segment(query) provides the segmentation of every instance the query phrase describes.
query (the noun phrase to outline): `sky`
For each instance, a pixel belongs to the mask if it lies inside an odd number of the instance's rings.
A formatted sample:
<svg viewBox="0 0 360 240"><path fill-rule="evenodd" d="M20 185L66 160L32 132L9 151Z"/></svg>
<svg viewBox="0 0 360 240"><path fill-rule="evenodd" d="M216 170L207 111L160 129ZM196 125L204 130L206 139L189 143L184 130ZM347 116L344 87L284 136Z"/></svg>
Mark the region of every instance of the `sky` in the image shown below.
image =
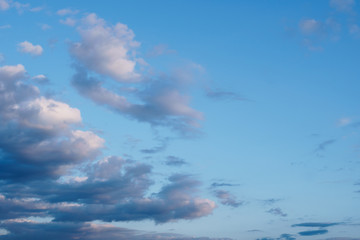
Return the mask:
<svg viewBox="0 0 360 240"><path fill-rule="evenodd" d="M0 240L30 239L139 240L360 240L360 78L360 2L355 0L252 1L216 0L203 1L127 0L88 1L0 0Z"/></svg>

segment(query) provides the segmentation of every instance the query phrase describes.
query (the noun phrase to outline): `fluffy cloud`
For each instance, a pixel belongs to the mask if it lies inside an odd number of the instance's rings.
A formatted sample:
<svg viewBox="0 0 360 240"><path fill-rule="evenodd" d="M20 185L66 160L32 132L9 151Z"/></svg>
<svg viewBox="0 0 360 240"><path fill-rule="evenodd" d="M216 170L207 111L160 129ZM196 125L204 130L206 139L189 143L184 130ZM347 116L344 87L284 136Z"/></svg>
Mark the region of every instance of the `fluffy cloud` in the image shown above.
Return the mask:
<svg viewBox="0 0 360 240"><path fill-rule="evenodd" d="M41 55L43 52L43 48L39 45L34 45L31 43L27 41L25 41L18 44L19 50L20 52L27 53L32 55L37 56Z"/></svg>
<svg viewBox="0 0 360 240"><path fill-rule="evenodd" d="M133 40L135 35L132 30L122 23L118 23L114 26L108 26L105 21L94 14L88 14L82 21L82 23L78 30L81 36L81 41L72 44L70 48L71 54L82 64L88 68L100 74L108 76L122 82L128 82L137 81L140 76L135 70L136 61L133 59L132 54L135 48L139 46L139 43Z"/></svg>
<svg viewBox="0 0 360 240"><path fill-rule="evenodd" d="M30 231L31 236L55 238L58 232L53 228L66 229L70 221L76 232L70 230L61 237L74 238L90 229L84 227L88 221L100 220L109 222L114 221L129 221L152 220L158 223L203 217L212 213L216 206L213 201L198 196L199 182L189 175L173 175L168 178L168 182L157 192L149 194L149 188L153 183L151 176L152 166L125 160L115 156L106 157L98 161L97 158L104 146L104 140L92 132L75 128L82 121L80 111L63 102L41 96L39 89L25 82L29 77L23 65L0 67L0 133L2 137L0 141L0 196L1 228L6 229L7 234L3 235L4 239L18 239L23 237L24 232ZM28 217L38 217L52 220L45 223L36 223ZM48 231L40 230L49 227ZM106 231L108 235L112 231Z"/></svg>
<svg viewBox="0 0 360 240"><path fill-rule="evenodd" d="M23 118L22 122L26 125L35 128L51 129L62 128L68 127L70 124L79 123L81 122L81 117L80 112L77 108L72 108L65 103L53 100L54 99L47 99L43 97L39 97L31 101L29 101L21 105L22 111L30 114L26 114L26 118Z"/></svg>
<svg viewBox="0 0 360 240"><path fill-rule="evenodd" d="M95 156L103 144L103 140L91 132L72 129L74 125L81 123L81 116L79 110L71 107L65 103L51 99L42 97L38 88L25 83L27 75L24 66L19 64L14 66L6 66L0 67L0 119L1 125L0 130L1 136L7 136L0 139L0 148L2 152L0 164L0 179L38 179L46 177L56 177L66 170L66 166L70 166L79 162Z"/></svg>

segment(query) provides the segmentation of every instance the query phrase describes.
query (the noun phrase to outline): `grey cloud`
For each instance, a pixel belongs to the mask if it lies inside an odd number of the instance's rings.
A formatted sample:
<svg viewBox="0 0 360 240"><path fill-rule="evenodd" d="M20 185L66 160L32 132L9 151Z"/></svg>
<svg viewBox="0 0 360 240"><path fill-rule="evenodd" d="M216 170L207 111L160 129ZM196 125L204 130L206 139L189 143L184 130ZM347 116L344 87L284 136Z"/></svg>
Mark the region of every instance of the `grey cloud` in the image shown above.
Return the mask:
<svg viewBox="0 0 360 240"><path fill-rule="evenodd" d="M89 77L85 69L76 66L76 73L73 77L72 82L73 86L78 90L80 94L92 100L98 104L106 106L116 112L136 120L149 123L153 126L161 126L168 127L185 135L194 133L199 125L197 121L203 118L202 114L188 106L190 97L180 92L181 87L176 79L161 79L148 82L141 91L135 93L137 98L141 100L142 104L138 103L130 103L125 97L118 94L103 87L101 82L93 77Z"/></svg>
<svg viewBox="0 0 360 240"><path fill-rule="evenodd" d="M267 205L271 205L276 203L282 200L283 199L279 199L271 198L270 199L262 200L263 203Z"/></svg>
<svg viewBox="0 0 360 240"><path fill-rule="evenodd" d="M87 240L132 240L151 240L155 239L164 240L232 240L228 238L218 238L196 237L190 237L178 234L160 233L148 232L118 227L108 224L82 223L71 223L57 222L45 223L27 222L17 223L11 222L9 223L0 223L0 227L3 227L9 230L9 234L1 236L1 239L8 240L28 239L49 240L47 239L56 240L72 239Z"/></svg>
<svg viewBox="0 0 360 240"><path fill-rule="evenodd" d="M55 217L55 221L91 221L95 220L112 221L138 221L148 219L153 220L158 223L162 223L182 219L192 219L205 216L211 213L216 206L211 200L194 197L199 182L189 176L181 175L174 175L169 178L170 183L164 186L159 193L154 194L150 197L139 197L119 199L118 203L110 204L89 204L78 206L72 206L65 209L57 209L50 214ZM133 180L138 179L135 175Z"/></svg>
<svg viewBox="0 0 360 240"><path fill-rule="evenodd" d="M318 145L314 151L316 153L322 152L326 150L328 147L336 142L336 139L330 139L325 141L324 141L318 144Z"/></svg>
<svg viewBox="0 0 360 240"><path fill-rule="evenodd" d="M304 222L306 223L293 224L292 227L328 227L338 225L341 223L330 223L314 222Z"/></svg>
<svg viewBox="0 0 360 240"><path fill-rule="evenodd" d="M229 187L240 186L240 184L235 184L223 182L213 182L211 185L211 187L215 188L216 187Z"/></svg>
<svg viewBox="0 0 360 240"><path fill-rule="evenodd" d="M169 138L159 139L160 144L159 145L152 148L139 150L143 153L148 154L153 154L163 151L167 148L169 140L170 140Z"/></svg>
<svg viewBox="0 0 360 240"><path fill-rule="evenodd" d="M249 101L249 100L245 98L234 92L228 91L219 90L215 90L207 89L206 92L206 96L212 99L217 100L228 100L245 101Z"/></svg>
<svg viewBox="0 0 360 240"><path fill-rule="evenodd" d="M30 180L31 178L56 177L65 172L67 167L85 160L96 156L104 141L90 131L72 130L72 126L81 122L80 111L62 102L47 98L42 97L38 89L34 86L25 83L27 75L24 67L21 64L13 66L4 66L0 68L0 132L2 137L0 140L1 157L0 166L0 179L25 179Z"/></svg>
<svg viewBox="0 0 360 240"><path fill-rule="evenodd" d="M184 159L178 157L172 156L167 156L167 158L165 162L166 165L171 166L180 166L188 164Z"/></svg>
<svg viewBox="0 0 360 240"><path fill-rule="evenodd" d="M256 240L296 240L295 236L291 234L281 234L280 237L276 238L271 238L267 237L263 238L259 238Z"/></svg>
<svg viewBox="0 0 360 240"><path fill-rule="evenodd" d="M2 137L0 141L0 203L1 219L7 222L32 216L53 218L57 221L78 222L97 220L110 221L137 221L147 219L160 223L184 219L192 219L201 217L211 214L215 207L215 203L210 200L197 197L197 190L200 183L191 176L181 175L175 175L169 178L169 182L157 193L147 196L149 187L153 182L150 177L152 167L148 165L125 160L119 157L107 157L96 162L96 157L100 154L105 141L90 131L74 130L75 125L81 123L80 111L62 102L42 97L38 89L25 83L27 76L25 69L21 64L16 66L5 66L0 68L0 133Z"/></svg>
<svg viewBox="0 0 360 240"><path fill-rule="evenodd" d="M287 215L287 214L283 212L280 208L273 208L269 210L266 212L273 214L273 215L277 215L282 217L286 217Z"/></svg>
<svg viewBox="0 0 360 240"><path fill-rule="evenodd" d="M243 203L242 201L238 201L235 196L233 196L230 192L223 190L215 190L214 193L217 198L220 199L222 204L234 207L238 207L242 205Z"/></svg>
<svg viewBox="0 0 360 240"><path fill-rule="evenodd" d="M324 229L322 229L318 230L304 231L298 233L299 235L304 236L311 236L320 235L328 233L328 230Z"/></svg>

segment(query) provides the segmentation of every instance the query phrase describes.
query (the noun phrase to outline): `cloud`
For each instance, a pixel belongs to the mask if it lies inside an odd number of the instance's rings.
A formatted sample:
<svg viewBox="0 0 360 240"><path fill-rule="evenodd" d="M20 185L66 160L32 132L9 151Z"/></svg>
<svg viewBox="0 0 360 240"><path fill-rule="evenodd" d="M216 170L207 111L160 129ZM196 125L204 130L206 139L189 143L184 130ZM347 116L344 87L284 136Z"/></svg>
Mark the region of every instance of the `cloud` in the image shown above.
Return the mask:
<svg viewBox="0 0 360 240"><path fill-rule="evenodd" d="M336 141L336 139L331 139L324 141L319 144L318 144L317 148L313 151L316 153L322 152L326 150L328 146L329 146L335 143Z"/></svg>
<svg viewBox="0 0 360 240"><path fill-rule="evenodd" d="M322 229L318 230L304 231L298 233L299 235L304 236L311 236L320 235L328 233L328 230L324 229Z"/></svg>
<svg viewBox="0 0 360 240"><path fill-rule="evenodd" d="M212 99L217 100L229 100L244 101L248 101L248 99L242 97L238 94L230 91L214 90L211 90L207 89L206 92L206 96Z"/></svg>
<svg viewBox="0 0 360 240"><path fill-rule="evenodd" d="M0 29L7 29L11 28L11 25L7 24L6 25L2 25L1 24Z"/></svg>
<svg viewBox="0 0 360 240"><path fill-rule="evenodd" d="M218 238L196 237L190 237L183 235L177 234L161 233L140 231L131 229L116 227L110 224L82 223L76 223L54 222L49 223L29 222L8 222L2 223L0 225L10 230L8 234L1 237L5 240L26 239L31 239L46 240L50 239L55 240L71 239L86 240L101 240L105 239L110 240L117 240L121 239L134 240L151 240L155 239L162 240L232 240L228 238Z"/></svg>
<svg viewBox="0 0 360 240"><path fill-rule="evenodd" d="M69 8L63 8L65 9L61 9L56 12L57 14L57 15L61 16L70 15L75 15L79 12L78 10L74 10Z"/></svg>
<svg viewBox="0 0 360 240"><path fill-rule="evenodd" d="M318 32L321 31L322 27L322 23L314 19L305 19L301 21L300 21L299 25L300 31L304 34L308 35L316 33L320 33Z"/></svg>
<svg viewBox="0 0 360 240"><path fill-rule="evenodd" d="M108 26L104 19L99 18L93 13L83 18L79 27L78 30L81 36L81 41L71 44L70 49L71 55L80 63L91 70L103 75L108 76L120 82L133 82L139 80L140 76L135 70L136 62L134 58L132 57L135 52L136 47L138 47L139 43L133 40L135 36L132 30L122 23L118 23L114 26Z"/></svg>
<svg viewBox="0 0 360 240"><path fill-rule="evenodd" d="M306 223L295 224L291 226L294 227L319 227L324 228L322 227L327 227L339 225L341 223L329 223L313 222L304 222Z"/></svg>
<svg viewBox="0 0 360 240"><path fill-rule="evenodd" d="M142 89L135 93L135 97L139 99L138 103L130 103L127 98L107 89L102 86L102 82L93 77L89 77L85 69L77 67L76 70L77 71L72 80L72 85L78 90L80 94L92 100L98 104L107 106L114 111L136 120L149 123L153 126L161 126L168 127L184 135L189 134L193 134L199 126L198 120L202 120L204 115L189 106L190 97L180 91L182 87L180 80L175 77L169 76L163 76L159 79L148 82Z"/></svg>
<svg viewBox="0 0 360 240"><path fill-rule="evenodd" d="M0 0L0 10L4 10L2 11L7 10L8 10L10 6L9 2L6 0Z"/></svg>
<svg viewBox="0 0 360 240"><path fill-rule="evenodd" d="M114 221L128 221L153 220L157 223L163 223L171 221L175 221L181 219L192 219L202 217L210 214L216 206L211 200L193 197L199 182L186 175L174 175L169 178L170 183L166 185L157 193L152 195L152 197L140 197L143 193L141 191L139 197L134 196L129 194L129 192L124 192L119 189L122 185L131 192L139 193L135 191L137 188L133 184L142 180L148 172L148 168L135 168L134 171L129 171L129 176L134 183L130 184L119 184L119 188L115 187L114 182L109 183L109 187L113 187L120 190L117 192L123 196L114 199L112 195L107 198L102 197L99 203L94 202L95 198L92 196L80 201L83 202L87 199L92 201L85 205L77 206L72 206L65 209L58 209L52 212L52 216L54 216L56 221L67 221L78 222L100 220L109 222ZM85 188L94 195L94 188L103 191L104 187L101 186ZM104 204L104 198L111 202L116 200L116 203L110 204ZM108 182L101 182L102 186ZM144 192L147 188L140 188ZM73 194L66 195L73 198ZM77 196L75 188L73 192ZM59 198L63 198L62 194ZM145 181L146 185L149 182Z"/></svg>
<svg viewBox="0 0 360 240"><path fill-rule="evenodd" d="M235 196L234 196L227 191L223 190L215 190L214 193L217 198L220 199L222 204L234 207L238 207L244 203L242 201L238 201Z"/></svg>
<svg viewBox="0 0 360 240"><path fill-rule="evenodd" d="M234 184L222 182L213 182L211 185L211 187L215 188L216 187L229 187L240 186L240 184Z"/></svg>
<svg viewBox="0 0 360 240"><path fill-rule="evenodd" d="M60 19L59 22L62 24L70 26L75 26L77 21L74 19L70 17L66 18L64 21L64 19Z"/></svg>
<svg viewBox="0 0 360 240"><path fill-rule="evenodd" d="M46 30L48 30L52 28L50 25L46 24L40 24L41 29L45 31Z"/></svg>
<svg viewBox="0 0 360 240"><path fill-rule="evenodd" d="M291 234L281 234L280 237L276 238L271 238L267 237L263 238L259 238L256 240L296 240L295 236Z"/></svg>
<svg viewBox="0 0 360 240"><path fill-rule="evenodd" d="M188 164L184 159L178 157L172 156L167 156L167 158L165 162L166 165L171 166L180 166Z"/></svg>
<svg viewBox="0 0 360 240"><path fill-rule="evenodd" d="M41 55L43 52L43 48L39 45L34 45L31 43L27 41L25 41L18 44L19 49L18 47L19 52L28 53L32 55L37 56Z"/></svg>
<svg viewBox="0 0 360 240"><path fill-rule="evenodd" d="M355 1L353 0L330 0L330 6L338 11L343 12L350 12L352 11L354 6L355 6Z"/></svg>
<svg viewBox="0 0 360 240"><path fill-rule="evenodd" d="M73 126L81 123L81 116L79 110L71 107L65 103L41 96L38 88L23 82L27 77L26 71L23 65L17 65L0 67L0 83L1 87L0 92L0 134L8 137L0 139L0 148L2 152L0 164L0 179L36 179L59 176L62 172L66 170L66 166L94 157L100 148L102 148L103 140L91 132L71 129Z"/></svg>
<svg viewBox="0 0 360 240"><path fill-rule="evenodd" d="M352 121L352 119L350 118L342 118L338 120L337 125L340 126L344 126L349 125Z"/></svg>
<svg viewBox="0 0 360 240"><path fill-rule="evenodd" d="M148 57L155 57L168 54L172 54L176 53L176 51L168 48L170 47L164 44L161 44L154 46L147 54Z"/></svg>
<svg viewBox="0 0 360 240"><path fill-rule="evenodd" d="M287 215L287 214L283 212L280 208L273 208L269 210L266 212L273 214L273 215L277 215L282 217L286 217Z"/></svg>
<svg viewBox="0 0 360 240"><path fill-rule="evenodd" d="M263 203L267 205L271 205L276 203L282 200L283 199L276 199L272 198L270 199L262 200Z"/></svg>
<svg viewBox="0 0 360 240"><path fill-rule="evenodd" d="M42 84L46 84L49 83L49 80L45 75L41 74L39 75L37 75L31 78L33 80L38 83Z"/></svg>
<svg viewBox="0 0 360 240"><path fill-rule="evenodd" d="M152 148L147 149L143 149L139 150L143 153L148 154L153 154L164 151L167 147L169 142L169 138L163 138L165 139L160 139L160 143L159 145Z"/></svg>
<svg viewBox="0 0 360 240"><path fill-rule="evenodd" d="M198 196L200 182L189 175L172 175L159 191L151 193L149 189L153 182L151 178L152 166L134 161L127 161L120 157L112 156L97 159L104 147L105 141L91 131L76 129L82 120L80 111L63 102L41 96L38 88L25 82L29 77L23 65L0 66L0 136L0 174L0 228L4 228L10 233L5 235L5 239L20 239L27 233L35 237L57 239L57 230L74 226L75 232L69 231L59 235L66 239L80 236L76 234L88 231L83 229L87 222L99 220L108 222L117 221L131 221L152 220L158 223L172 222L184 219L194 219L210 215L217 206L213 201ZM29 222L29 217L49 218L51 222L39 223Z"/></svg>

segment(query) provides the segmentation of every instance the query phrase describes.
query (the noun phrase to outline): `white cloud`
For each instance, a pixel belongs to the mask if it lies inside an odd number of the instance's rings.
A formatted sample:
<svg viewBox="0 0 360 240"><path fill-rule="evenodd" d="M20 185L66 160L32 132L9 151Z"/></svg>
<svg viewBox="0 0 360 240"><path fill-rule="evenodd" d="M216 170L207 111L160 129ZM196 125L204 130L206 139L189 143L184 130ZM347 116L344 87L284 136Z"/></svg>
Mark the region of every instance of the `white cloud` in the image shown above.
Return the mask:
<svg viewBox="0 0 360 240"><path fill-rule="evenodd" d="M89 14L82 20L82 24L78 29L82 39L81 42L73 43L70 49L72 55L81 63L88 68L96 72L113 78L121 82L131 82L139 80L140 76L135 70L136 60L131 57L135 54L134 49L139 46L139 43L133 40L134 36L133 31L123 24L119 23L113 26L108 26L104 20L96 16L96 14Z"/></svg>
<svg viewBox="0 0 360 240"><path fill-rule="evenodd" d="M26 72L24 66L20 64L17 65L13 66L11 66L7 65L2 67L0 67L0 78L4 81L8 80L11 81L17 79L23 78L24 77Z"/></svg>
<svg viewBox="0 0 360 240"><path fill-rule="evenodd" d="M23 121L24 124L30 127L35 128L51 130L53 129L66 128L71 124L80 123L81 119L80 111L75 108L71 108L68 104L51 99L47 99L43 97L41 97L28 102L21 106L23 109L31 112Z"/></svg>
<svg viewBox="0 0 360 240"><path fill-rule="evenodd" d="M4 10L2 11L9 9L10 6L8 1L6 0L0 0L0 10Z"/></svg>
<svg viewBox="0 0 360 240"><path fill-rule="evenodd" d="M92 132L88 131L75 130L71 132L72 136L71 138L72 146L77 149L77 152L81 153L85 156L89 155L89 153L96 151L104 146L105 140L101 138Z"/></svg>
<svg viewBox="0 0 360 240"><path fill-rule="evenodd" d="M39 75L37 75L31 78L32 79L37 82L42 84L50 82L49 81L49 80L45 75L41 74Z"/></svg>
<svg viewBox="0 0 360 240"><path fill-rule="evenodd" d="M57 11L57 14L60 16L70 15L74 15L78 13L79 12L78 10L74 10L67 8L63 9L61 9Z"/></svg>
<svg viewBox="0 0 360 240"><path fill-rule="evenodd" d="M62 19L59 20L60 23L66 25L71 26L75 26L76 22L76 20L72 18L69 17L64 20Z"/></svg>
<svg viewBox="0 0 360 240"><path fill-rule="evenodd" d="M18 44L19 50L19 51L24 53L28 53L32 55L37 56L41 55L43 52L43 48L39 45L34 45L31 43L27 41L25 41Z"/></svg>

